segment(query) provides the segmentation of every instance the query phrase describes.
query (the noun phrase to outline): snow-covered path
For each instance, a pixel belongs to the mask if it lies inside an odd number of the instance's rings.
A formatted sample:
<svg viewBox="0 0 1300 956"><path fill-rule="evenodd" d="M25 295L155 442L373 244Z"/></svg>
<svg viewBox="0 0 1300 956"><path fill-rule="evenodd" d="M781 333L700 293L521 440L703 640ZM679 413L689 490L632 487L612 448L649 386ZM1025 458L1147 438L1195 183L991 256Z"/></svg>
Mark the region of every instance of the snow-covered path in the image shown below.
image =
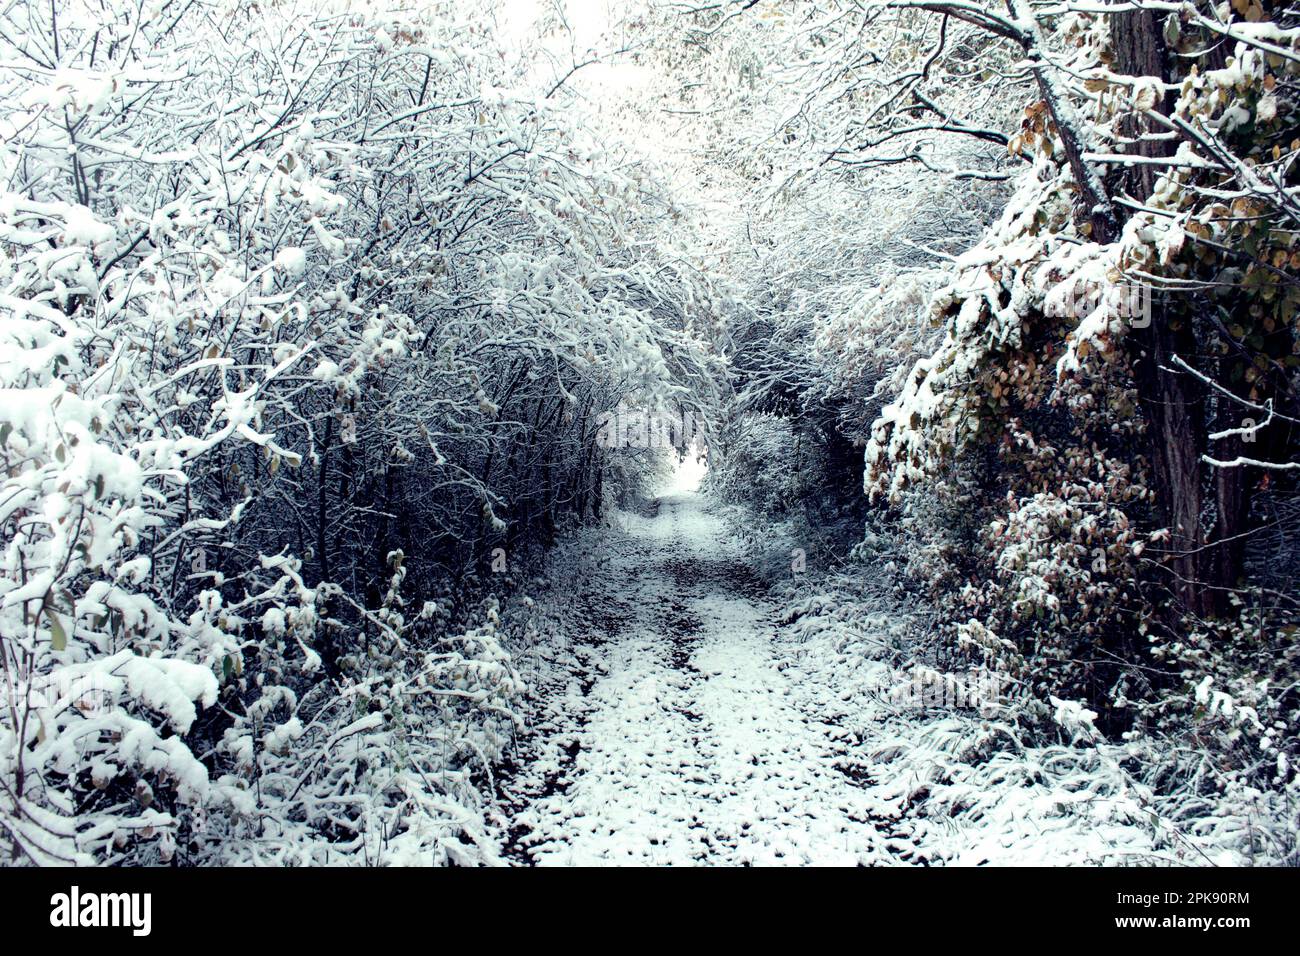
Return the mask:
<svg viewBox="0 0 1300 956"><path fill-rule="evenodd" d="M847 864L879 862L888 855L867 810L865 794L837 765L844 751L833 739L834 728L810 715L809 694L782 666L774 645L775 613L763 586L730 540L723 522L698 495L688 493L659 499L654 517L630 520L626 533L610 533L610 555L603 569L573 589L574 610L584 626L570 646L546 653L540 691L524 764L501 785L510 816L507 852L517 861L545 864Z"/></svg>

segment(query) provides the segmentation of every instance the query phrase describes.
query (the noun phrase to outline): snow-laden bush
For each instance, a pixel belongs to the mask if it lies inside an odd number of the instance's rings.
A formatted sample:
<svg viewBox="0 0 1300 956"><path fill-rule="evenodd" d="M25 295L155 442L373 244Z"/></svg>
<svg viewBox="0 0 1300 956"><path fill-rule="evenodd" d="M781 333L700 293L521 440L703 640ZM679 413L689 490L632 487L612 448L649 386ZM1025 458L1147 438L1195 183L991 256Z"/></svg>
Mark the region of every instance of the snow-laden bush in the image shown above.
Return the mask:
<svg viewBox="0 0 1300 956"><path fill-rule="evenodd" d="M505 58L467 12L442 3L414 13L386 13L351 4L289 5L223 1L180 8L132 3L9 4L0 13L0 432L3 565L0 569L0 836L16 861L124 863L237 859L461 862L487 859L473 786L500 755L519 688L482 594L509 581L489 578L499 562L512 569L564 519L584 520L600 510L604 458L593 442L597 416L630 389L655 398L673 381L705 380L709 364L683 316L711 308L708 285L664 244L642 241L674 216L650 179L565 119L523 64Z"/></svg>
<svg viewBox="0 0 1300 956"><path fill-rule="evenodd" d="M220 664L238 651L238 640L227 631L211 627L200 611L188 619L171 612L159 580L173 569L156 558L185 526L186 470L240 429L252 440L272 444L253 428L260 389L279 369L272 368L235 394L223 387L211 413L192 430L171 426L181 405L168 383L148 373L154 349L144 347L132 322L109 326L97 307L92 318L71 304L99 293L95 255L117 232L83 207L23 202L10 195L3 237L7 245L31 251L0 258L4 286L0 340L2 394L4 571L0 578L0 617L6 704L0 724L0 771L8 804L0 819L17 855L41 863L82 862L94 851L125 846L131 835L164 832L175 820L156 805L152 782L165 786L182 804L200 803L207 794L208 772L181 740L197 719L196 703L208 708L216 702ZM200 361L199 369L176 368L180 379L205 368L224 380L224 363ZM231 514L208 517L206 528L221 529L231 520Z"/></svg>
<svg viewBox="0 0 1300 956"><path fill-rule="evenodd" d="M746 503L768 514L781 515L799 507L813 493L812 482L814 476L809 474L810 459L801 454L795 433L788 422L774 415L747 415L735 423L726 434L723 444L714 453L714 463L709 476L710 486L723 500Z"/></svg>
<svg viewBox="0 0 1300 956"><path fill-rule="evenodd" d="M499 862L497 848L483 818L495 767L514 735L523 683L513 666L496 598L487 599L479 625L460 632L437 628L432 607L407 618L400 605L401 555L395 555L392 587L380 612L374 616L375 636L341 663L339 681L315 683L299 696L292 681L262 691L260 698L224 733L218 745L226 772L214 781L207 811L190 817L185 835L201 848L197 862L316 865L350 861L394 865L473 865Z"/></svg>
<svg viewBox="0 0 1300 956"><path fill-rule="evenodd" d="M890 584L902 582L901 569L878 568L802 577L790 589L782 630L786 663L808 686L821 688L816 719L833 724L848 747L843 768L866 787L877 826L887 831L893 852L908 862L935 864L1275 865L1296 863L1296 794L1293 786L1264 788L1251 783L1251 770L1227 771L1209 751L1166 734L1133 734L1121 741L1108 741L1096 727L1097 714L1078 702L1038 694L1024 678L1032 673L1010 647L974 620L959 628L960 656L927 613ZM1208 707L1216 705L1209 685L1200 692Z"/></svg>

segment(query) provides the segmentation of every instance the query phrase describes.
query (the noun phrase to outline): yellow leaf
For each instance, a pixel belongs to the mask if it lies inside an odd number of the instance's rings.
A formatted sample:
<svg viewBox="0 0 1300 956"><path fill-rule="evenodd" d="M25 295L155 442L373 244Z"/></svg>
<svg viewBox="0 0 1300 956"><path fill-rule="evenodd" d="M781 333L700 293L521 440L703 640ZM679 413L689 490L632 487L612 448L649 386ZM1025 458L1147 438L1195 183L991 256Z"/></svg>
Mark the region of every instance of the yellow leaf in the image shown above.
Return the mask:
<svg viewBox="0 0 1300 956"><path fill-rule="evenodd" d="M50 626L51 638L51 646L54 651L63 651L67 645L67 634L57 616L51 611L47 609L45 613Z"/></svg>

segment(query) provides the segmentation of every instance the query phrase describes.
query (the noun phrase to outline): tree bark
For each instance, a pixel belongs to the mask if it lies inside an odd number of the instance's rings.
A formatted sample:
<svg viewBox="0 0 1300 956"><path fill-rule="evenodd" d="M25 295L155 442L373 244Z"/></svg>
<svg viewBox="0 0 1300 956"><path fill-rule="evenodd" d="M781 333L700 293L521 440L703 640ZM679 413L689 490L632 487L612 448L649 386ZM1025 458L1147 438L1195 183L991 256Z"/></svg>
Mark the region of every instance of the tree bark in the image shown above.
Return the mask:
<svg viewBox="0 0 1300 956"><path fill-rule="evenodd" d="M329 579L329 568L327 552L327 534L326 530L328 509L328 494L327 477L328 459L333 433L333 417L326 419L325 431L321 444L318 483L318 497L316 539L321 583Z"/></svg>
<svg viewBox="0 0 1300 956"><path fill-rule="evenodd" d="M1222 610L1227 593L1240 576L1244 551L1239 541L1250 506L1242 469L1221 469L1213 484L1215 521L1214 537L1205 534L1205 464L1207 411L1205 389L1198 377L1178 368L1175 357L1195 368L1198 352L1193 313L1168 301L1153 306L1150 325L1134 329L1130 340L1135 348L1135 377L1146 422L1149 449L1159 503L1171 530L1173 590L1184 610L1206 617ZM1115 73L1170 80L1168 53L1159 19L1150 10L1133 10L1110 14L1111 43L1116 56ZM1150 121L1135 116L1125 119L1120 132L1134 140L1127 152L1156 158L1172 154L1175 144L1168 140L1139 139L1143 134L1157 131ZM1121 169L1113 178L1114 186L1141 203L1151 197L1159 170L1154 165L1140 164ZM1165 94L1162 112L1172 114L1173 93ZM1185 297L1179 303L1196 305Z"/></svg>

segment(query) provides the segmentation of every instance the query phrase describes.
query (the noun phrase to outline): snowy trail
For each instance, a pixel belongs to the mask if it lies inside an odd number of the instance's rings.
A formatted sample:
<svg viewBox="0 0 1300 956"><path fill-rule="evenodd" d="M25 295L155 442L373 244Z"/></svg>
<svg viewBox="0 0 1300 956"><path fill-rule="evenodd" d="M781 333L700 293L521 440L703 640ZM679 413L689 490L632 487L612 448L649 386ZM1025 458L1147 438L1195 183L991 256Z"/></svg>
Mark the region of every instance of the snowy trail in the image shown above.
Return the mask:
<svg viewBox="0 0 1300 956"><path fill-rule="evenodd" d="M808 694L778 665L773 607L765 600L765 588L732 545L722 520L694 493L659 499L655 517L637 521L615 539L607 568L573 597L588 632L552 662L559 669L552 688L539 695L530 758L501 788L511 813L506 852L519 862L544 865L693 863L787 865L870 863L888 857L883 837L872 824L863 790L835 764L844 756L830 726L809 715Z"/></svg>

